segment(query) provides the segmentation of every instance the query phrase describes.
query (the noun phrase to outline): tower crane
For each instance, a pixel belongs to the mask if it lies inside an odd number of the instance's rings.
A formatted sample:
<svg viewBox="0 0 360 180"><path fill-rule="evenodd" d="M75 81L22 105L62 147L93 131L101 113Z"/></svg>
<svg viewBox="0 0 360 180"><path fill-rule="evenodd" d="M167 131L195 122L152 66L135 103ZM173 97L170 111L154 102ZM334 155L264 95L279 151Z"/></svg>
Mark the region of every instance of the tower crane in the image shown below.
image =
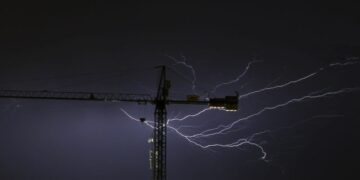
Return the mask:
<svg viewBox="0 0 360 180"><path fill-rule="evenodd" d="M153 143L150 155L153 174L153 180L166 180L166 164L167 122L167 115L166 106L170 104L183 104L206 105L210 108L222 109L228 111L236 111L238 108L238 95L232 96L225 96L225 98L212 98L201 100L200 101L198 96L192 95L188 96L186 100L178 99L169 99L169 91L172 83L166 77L166 66L158 66L161 70L160 80L158 86L156 97L153 97L147 94L132 94L110 93L84 92L69 92L49 91L45 90L41 91L19 90L0 90L0 98L13 98L36 99L67 100L99 101L112 102L114 103L119 102L128 102L147 103L155 105L154 120L154 128L151 142ZM145 121L145 119L140 119L140 121Z"/></svg>

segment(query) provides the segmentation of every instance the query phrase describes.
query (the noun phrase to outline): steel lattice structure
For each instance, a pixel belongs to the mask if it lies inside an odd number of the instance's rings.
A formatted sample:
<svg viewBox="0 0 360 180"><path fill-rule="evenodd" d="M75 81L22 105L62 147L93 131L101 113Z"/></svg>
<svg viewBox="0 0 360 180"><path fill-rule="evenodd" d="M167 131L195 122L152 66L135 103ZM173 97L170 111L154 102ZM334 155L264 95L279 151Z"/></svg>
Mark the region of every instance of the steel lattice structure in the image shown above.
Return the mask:
<svg viewBox="0 0 360 180"><path fill-rule="evenodd" d="M191 96L184 100L174 100L168 99L171 85L170 81L166 77L166 66L158 66L161 70L160 80L158 86L157 96L154 98L147 94L133 94L111 93L81 92L67 92L49 91L45 90L41 91L27 90L0 90L0 98L13 98L36 99L65 100L101 101L110 102L126 102L149 103L155 105L154 120L154 127L152 140L153 144L150 155L153 174L153 180L166 180L166 153L167 131L167 117L166 106L169 104L184 104L207 105L211 108L218 108L230 111L236 111L238 107L238 95L234 96L227 96L224 98L210 98L206 100L199 100L197 96Z"/></svg>

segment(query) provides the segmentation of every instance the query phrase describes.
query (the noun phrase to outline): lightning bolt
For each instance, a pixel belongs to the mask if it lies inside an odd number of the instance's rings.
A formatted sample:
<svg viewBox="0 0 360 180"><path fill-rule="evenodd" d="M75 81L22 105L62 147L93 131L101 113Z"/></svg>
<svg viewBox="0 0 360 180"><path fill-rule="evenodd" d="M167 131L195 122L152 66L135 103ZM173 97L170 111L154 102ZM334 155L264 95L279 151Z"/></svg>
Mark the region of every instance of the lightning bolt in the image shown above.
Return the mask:
<svg viewBox="0 0 360 180"><path fill-rule="evenodd" d="M190 143L204 149L217 147L224 148L232 148L239 147L245 145L249 145L253 146L257 148L261 151L262 155L260 159L266 160L267 154L263 147L259 144L254 141L254 137L271 131L268 130L254 133L246 138L240 138L233 142L229 143L216 143L204 145L199 143L194 140L194 138L202 138L217 135L223 134L227 131L233 128L236 124L240 122L262 114L263 113L270 110L273 110L290 105L290 104L303 101L307 99L313 99L322 98L326 96L335 95L360 90L360 88L346 88L336 91L332 91L317 95L309 95L298 98L292 99L284 103L280 104L274 106L266 107L256 113L250 115L243 118L239 119L228 125L221 125L215 128L206 130L200 133L192 135L187 135L179 131L180 128L176 128L170 125L166 126L177 134L182 137ZM135 118L123 109L121 110L124 114L131 119L139 122L139 120ZM151 128L155 127L151 125L151 121L149 122L143 122ZM212 131L216 131L212 133L208 133ZM293 125L292 127L297 125L297 124ZM203 110L199 112L204 112Z"/></svg>
<svg viewBox="0 0 360 180"><path fill-rule="evenodd" d="M265 88L253 91L250 92L239 96L239 99L241 99L255 94L271 90L273 90L286 87L303 81L315 76L316 75L321 71L325 69L326 67L327 66L319 68L317 71L316 71L306 75L298 79L287 82L286 83L270 87L265 87ZM338 62L329 64L327 67L342 66L346 66L350 65L359 64L359 61L351 61L343 63Z"/></svg>
<svg viewBox="0 0 360 180"><path fill-rule="evenodd" d="M266 160L265 159L267 155L267 154L262 146L254 142L253 142L247 138L241 138L235 141L235 142L224 144L219 143L213 144L203 145L193 140L191 136L187 136L178 130L182 127L176 128L169 125L167 127L171 130L175 132L177 134L182 137L190 143L194 145L203 149L213 148L215 147L228 148L232 148L239 147L245 145L249 145L254 146L261 150L262 155L260 159ZM130 119L135 121L140 122L138 119L128 113L128 112L121 108L120 110ZM155 127L154 126L150 124L154 122L150 121L151 122L144 122L147 126L153 129Z"/></svg>
<svg viewBox="0 0 360 180"><path fill-rule="evenodd" d="M186 57L183 55L181 55L182 59L182 61L172 56L166 55L166 54L164 55L174 61L174 63L182 65L190 70L192 74L192 83L191 81L192 86L192 90L194 94L198 94L196 92L196 80L197 82L196 72L192 65L191 65L187 63L186 62Z"/></svg>
<svg viewBox="0 0 360 180"><path fill-rule="evenodd" d="M206 108L194 114L190 114L185 116L181 118L177 118L177 117L169 119L168 118L168 123L176 121L181 121L185 120L189 118L196 117L202 114L207 111L212 110L211 108Z"/></svg>
<svg viewBox="0 0 360 180"><path fill-rule="evenodd" d="M135 121L140 122L140 120L134 117L128 113L128 112L121 108L120 110L129 118ZM145 121L144 124L145 124L151 128L154 128L154 126L150 124L152 124L155 122L151 121Z"/></svg>
<svg viewBox="0 0 360 180"><path fill-rule="evenodd" d="M336 66L344 66L357 64L360 62L358 61L349 61L351 62L339 63L335 63L329 64L329 67Z"/></svg>
<svg viewBox="0 0 360 180"><path fill-rule="evenodd" d="M289 126L280 127L280 128L272 130L265 130L253 133L246 137L239 138L229 143L200 143L199 140L203 140L212 136L223 135L242 130L244 128L235 128L240 122L248 120L270 111L274 111L297 103L301 103L307 100L313 100L351 92L359 91L360 87L354 87L350 88L346 88L330 91L324 91L327 89L322 89L297 98L293 98L282 103L265 107L254 113L233 121L230 123L225 125L221 124L216 127L204 130L199 133L189 135L179 131L183 128L192 128L195 126L181 125L176 128L170 123L175 122L183 122L188 119L198 117L206 112L215 109L205 108L195 113L186 115L180 118L176 117L168 119L167 125L168 129L183 138L188 142L202 149L219 148L237 148L248 145L259 149L261 154L260 159L268 163L267 157L268 155L264 148L260 143L256 143L256 137L260 136L267 133L271 133L282 130L292 128L317 118L331 118L340 117L344 115L318 115L293 124ZM299 83L315 76L325 69L328 68L345 66L359 64L359 61L350 61L342 63L338 62L329 64L320 68L316 71L305 75L297 79L289 81L285 83L269 87L267 87L253 91L247 93L239 96L239 100L249 96L264 92L287 87L291 85ZM241 78L245 76L253 63L258 61L250 61L247 65L244 71L236 78L230 81L224 82L217 85L213 88L211 92L215 92L220 87L238 82ZM192 88L195 92L196 77L194 68L185 62L185 58L183 57L184 61L180 61L175 58L168 56L170 58L177 64L181 64L190 69L193 75ZM129 118L135 121L140 121L121 108L121 111ZM149 128L154 128L152 121L146 121L145 123Z"/></svg>
<svg viewBox="0 0 360 180"><path fill-rule="evenodd" d="M295 98L283 103L272 106L266 107L255 113L239 119L227 125L221 125L213 129L221 129L217 131L212 133L208 133L208 130L189 136L189 137L193 138L204 137L208 137L216 135L219 135L224 132L232 128L237 124L242 121L248 120L252 118L260 115L268 111L276 110L277 109L288 106L288 105L301 102L305 100L312 99L316 99L326 97L332 95L336 95L338 94L352 92L360 90L359 86L354 88L346 88L335 91L331 91L316 95L307 95L299 98Z"/></svg>
<svg viewBox="0 0 360 180"><path fill-rule="evenodd" d="M234 79L229 81L217 84L216 86L212 88L211 93L215 94L214 93L218 90L217 89L223 86L232 84L236 83L243 77L244 77L250 68L252 64L259 62L261 61L255 60L254 61L250 61L245 68L245 70Z"/></svg>
<svg viewBox="0 0 360 180"><path fill-rule="evenodd" d="M261 159L265 160L267 155L267 154L262 146L256 143L251 141L247 138L241 138L237 140L234 142L226 144L217 143L213 144L203 145L195 141L189 136L186 135L182 133L177 129L171 126L168 126L168 128L172 130L182 137L186 139L188 142L197 146L204 149L217 147L226 148L232 148L239 147L245 145L249 145L254 146L261 150L262 155L261 158Z"/></svg>
<svg viewBox="0 0 360 180"><path fill-rule="evenodd" d="M262 92L276 89L286 87L290 85L295 84L310 78L316 75L317 74L319 73L317 72L313 72L315 73L312 73L298 79L290 81L286 83L270 87L268 87L261 89L250 92L239 96L239 99L241 99L254 94L260 93Z"/></svg>

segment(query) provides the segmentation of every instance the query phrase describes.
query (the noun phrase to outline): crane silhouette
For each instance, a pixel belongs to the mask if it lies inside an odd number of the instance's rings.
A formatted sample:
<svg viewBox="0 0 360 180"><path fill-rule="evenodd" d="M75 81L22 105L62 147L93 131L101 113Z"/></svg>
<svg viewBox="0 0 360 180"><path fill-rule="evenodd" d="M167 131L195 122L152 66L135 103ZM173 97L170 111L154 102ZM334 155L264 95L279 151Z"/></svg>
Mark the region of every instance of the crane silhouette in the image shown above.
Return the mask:
<svg viewBox="0 0 360 180"><path fill-rule="evenodd" d="M4 90L0 90L0 98L14 98L37 99L67 100L86 101L101 101L117 103L118 102L134 102L142 104L147 104L147 103L155 105L153 133L150 143L153 143L152 148L150 151L151 168L153 172L153 180L166 180L166 154L167 132L167 115L166 106L170 104L182 104L205 105L209 106L209 108L213 108L222 109L228 111L236 111L238 108L238 95L232 96L227 96L224 98L211 98L200 100L198 96L194 95L190 95L186 100L178 99L168 99L171 86L171 82L166 77L166 66L158 66L161 70L160 79L157 90L156 97L146 94L133 94L111 93L83 92L68 92L50 91L44 90L40 91ZM145 121L145 118L140 118L141 123Z"/></svg>

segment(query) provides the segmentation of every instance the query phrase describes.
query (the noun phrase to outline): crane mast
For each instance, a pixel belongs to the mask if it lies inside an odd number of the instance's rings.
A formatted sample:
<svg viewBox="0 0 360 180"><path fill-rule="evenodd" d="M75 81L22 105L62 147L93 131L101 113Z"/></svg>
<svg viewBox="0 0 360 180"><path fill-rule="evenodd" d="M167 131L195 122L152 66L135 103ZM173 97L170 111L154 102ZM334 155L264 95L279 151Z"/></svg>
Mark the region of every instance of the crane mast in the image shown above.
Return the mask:
<svg viewBox="0 0 360 180"><path fill-rule="evenodd" d="M169 104L183 104L206 105L211 108L221 109L227 111L236 111L238 108L238 93L234 96L227 96L224 98L212 98L205 100L199 100L197 96L192 96L186 100L172 99L168 99L171 85L170 81L166 77L166 66L159 66L161 73L156 97L154 98L147 94L132 94L110 93L77 92L67 92L49 91L45 90L41 91L11 90L0 90L0 98L12 98L35 99L67 100L99 101L112 102L135 102L143 104L150 103L155 105L154 120L154 127L151 141L153 144L150 153L150 162L153 173L153 180L166 180L166 160L167 128L167 117L166 106Z"/></svg>
<svg viewBox="0 0 360 180"><path fill-rule="evenodd" d="M165 66L161 66L161 71L160 80L158 88L157 95L155 101L155 111L154 115L155 121L154 120L153 141L153 148L152 153L153 161L152 159L153 177L154 180L166 180L166 146L167 120L167 116L166 107L169 91L171 84L166 78L166 71Z"/></svg>

